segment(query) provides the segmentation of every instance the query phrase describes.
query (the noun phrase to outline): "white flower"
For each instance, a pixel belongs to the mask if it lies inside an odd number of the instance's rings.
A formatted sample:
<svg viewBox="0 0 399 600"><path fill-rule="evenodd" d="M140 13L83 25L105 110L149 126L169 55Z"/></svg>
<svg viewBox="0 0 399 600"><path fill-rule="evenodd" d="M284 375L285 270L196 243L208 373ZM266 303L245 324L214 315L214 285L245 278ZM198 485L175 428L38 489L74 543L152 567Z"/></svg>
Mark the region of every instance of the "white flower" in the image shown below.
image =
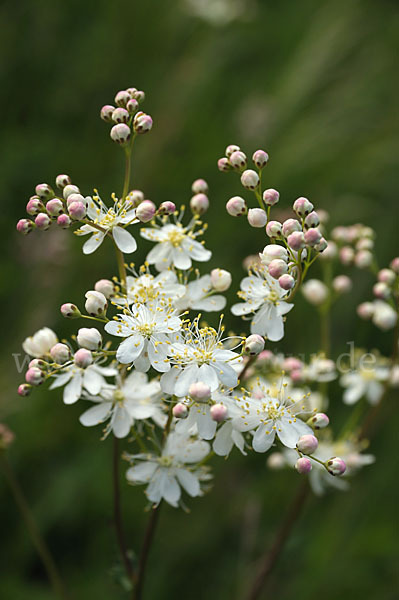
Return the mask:
<svg viewBox="0 0 399 600"><path fill-rule="evenodd" d="M162 271L173 265L178 269L185 270L189 269L192 265L192 260L203 262L208 261L211 257L211 252L195 239L202 231L194 232L194 227L184 227L178 222L175 224L168 223L159 228L143 228L141 231L141 236L146 239L157 243L147 256L147 260L149 264L155 264L157 270Z"/></svg>
<svg viewBox="0 0 399 600"><path fill-rule="evenodd" d="M237 294L245 301L232 306L232 313L237 316L247 315L251 313L256 313L251 323L251 333L255 333L266 337L271 341L278 341L282 339L284 335L284 322L283 315L287 314L294 306L282 300L287 293L277 282L266 273L260 270L256 270L253 274L243 279L241 283L241 291Z"/></svg>
<svg viewBox="0 0 399 600"><path fill-rule="evenodd" d="M249 431L255 431L252 443L253 449L257 452L266 452L273 444L277 435L282 444L294 449L298 440L302 435L314 433L310 427L297 417L303 410L301 404L294 401L290 396L286 395L285 386L281 386L280 390L268 389L266 385L259 383L257 386L256 397L244 397L235 401L243 410L244 414L233 419L233 426L242 432ZM270 393L275 393L274 398Z"/></svg>
<svg viewBox="0 0 399 600"><path fill-rule="evenodd" d="M129 482L135 484L147 484L146 495L152 503L158 505L162 499L177 508L181 495L181 487L191 496L194 497L202 495L200 482L205 476L204 470L195 466L208 455L210 448L207 442L190 438L174 432L169 434L161 456L157 456L150 454L133 455L131 458L136 464L128 469L126 476Z"/></svg>
<svg viewBox="0 0 399 600"><path fill-rule="evenodd" d="M106 235L111 234L116 245L123 253L131 253L136 250L137 244L134 238L124 227L131 224L140 222L136 218L134 209L129 202L123 203L115 199L114 207L107 208L99 197L86 197L87 207L87 215L92 222L101 229L88 224L84 225L74 233L78 235L83 235L92 234L90 238L83 246L83 254L91 254L101 245Z"/></svg>
<svg viewBox="0 0 399 600"><path fill-rule="evenodd" d="M152 302L160 297L166 300L171 300L175 301L184 295L186 290L185 286L178 283L176 274L172 270L167 270L160 273L155 277L148 272L136 277L131 276L127 276L126 280L127 298L128 304L137 303L145 303ZM121 300L115 300L119 303L122 303Z"/></svg>
<svg viewBox="0 0 399 600"><path fill-rule="evenodd" d="M105 326L105 330L112 335L126 338L118 347L116 356L117 360L123 364L133 364L137 370L145 372L151 367L160 372L167 372L170 368L168 357L169 334L179 331L182 325L180 318L176 316L168 305L156 304L148 306L141 304L131 306L131 310L125 310L125 314L117 314L117 320L109 321Z"/></svg>
<svg viewBox="0 0 399 600"><path fill-rule="evenodd" d="M377 367L375 368L360 368L344 374L340 380L340 384L346 388L343 395L343 400L345 404L351 405L357 402L364 396L370 403L374 405L378 403L384 391L384 386L382 382L387 382L389 375L389 369L384 367Z"/></svg>
<svg viewBox="0 0 399 600"><path fill-rule="evenodd" d="M224 296L211 294L213 289L210 275L205 275L189 283L185 287L185 292L183 296L176 299L173 303L178 310L203 310L209 312L223 310L226 304L226 300Z"/></svg>
<svg viewBox="0 0 399 600"><path fill-rule="evenodd" d="M169 350L170 362L175 365L169 372L164 374L161 379L161 386L164 392L180 397L187 396L191 383L202 382L210 387L211 392L216 391L220 383L228 388L233 388L237 385L238 377L232 365L242 360L238 354L230 350L225 349L221 338L224 328L220 325L218 331L208 326L200 328L198 325L199 317L193 321L190 327L186 326L170 345Z"/></svg>
<svg viewBox="0 0 399 600"><path fill-rule="evenodd" d="M106 384L104 377L116 375L117 371L114 367L102 367L98 364L94 363L84 368L80 367L75 364L68 365L60 374L53 375L55 379L49 389L55 389L65 385L63 396L63 400L65 404L73 404L82 396L83 390L87 390L91 395L98 395L100 391Z"/></svg>
<svg viewBox="0 0 399 600"><path fill-rule="evenodd" d="M148 383L148 377L143 373L134 370L125 380L117 385L105 385L96 397L84 394L84 398L92 401L96 404L84 412L79 419L83 426L93 426L110 420L105 430L105 436L112 431L117 438L125 438L129 433L131 428L136 420L151 419L160 426L165 426L166 417L161 408L161 391L159 383L156 379Z"/></svg>
<svg viewBox="0 0 399 600"><path fill-rule="evenodd" d="M379 328L384 331L388 330L393 328L397 322L398 316L397 312L393 309L391 305L386 302L382 300L377 300L373 302L374 308L374 312L372 318L372 322Z"/></svg>
<svg viewBox="0 0 399 600"><path fill-rule="evenodd" d="M311 279L302 284L302 293L308 302L316 306L319 306L325 302L329 295L329 290L327 286L321 281L317 279Z"/></svg>
<svg viewBox="0 0 399 600"><path fill-rule="evenodd" d="M44 327L32 335L34 336L27 337L24 341L22 345L24 351L31 356L38 358L44 356L49 353L50 349L59 341L55 333L48 327Z"/></svg>
<svg viewBox="0 0 399 600"><path fill-rule="evenodd" d="M329 382L334 380L337 376L336 367L335 362L330 359L325 358L323 355L317 355L312 357L309 365L304 365L301 371L301 378L304 380L319 382Z"/></svg>

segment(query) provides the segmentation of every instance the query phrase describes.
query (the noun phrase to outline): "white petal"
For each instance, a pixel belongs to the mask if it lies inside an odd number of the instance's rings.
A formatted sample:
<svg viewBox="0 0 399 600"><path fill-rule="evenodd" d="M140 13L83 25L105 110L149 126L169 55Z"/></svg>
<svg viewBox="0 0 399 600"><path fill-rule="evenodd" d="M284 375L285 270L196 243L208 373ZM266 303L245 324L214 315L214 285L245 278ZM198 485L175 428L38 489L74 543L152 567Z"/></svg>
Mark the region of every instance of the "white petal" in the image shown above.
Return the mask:
<svg viewBox="0 0 399 600"><path fill-rule="evenodd" d="M157 468L157 463L148 461L146 461L129 468L126 473L127 480L133 483L145 483L149 481Z"/></svg>
<svg viewBox="0 0 399 600"><path fill-rule="evenodd" d="M198 366L196 364L192 364L184 369L180 374L176 382L174 392L177 396L181 397L187 395L190 385L196 381L197 381Z"/></svg>
<svg viewBox="0 0 399 600"><path fill-rule="evenodd" d="M63 400L65 404L72 404L76 402L80 398L82 390L82 374L77 372L73 377L69 383L64 387Z"/></svg>
<svg viewBox="0 0 399 600"><path fill-rule="evenodd" d="M132 329L119 321L113 320L106 323L104 327L105 331L110 334L116 336L123 337L127 337L132 335Z"/></svg>
<svg viewBox="0 0 399 600"><path fill-rule="evenodd" d="M189 495L193 497L200 495L200 486L199 482L197 478L194 474L185 469L177 469L176 474L178 480L180 484Z"/></svg>
<svg viewBox="0 0 399 600"><path fill-rule="evenodd" d="M123 364L129 364L136 360L142 351L144 346L144 342L141 336L135 335L136 336L131 336L124 340L118 347L116 356L117 360Z"/></svg>
<svg viewBox="0 0 399 600"><path fill-rule="evenodd" d="M168 471L164 470L162 473L160 486L162 496L167 502L173 506L177 506L177 503L180 498L181 494L181 490L174 476L171 475Z"/></svg>
<svg viewBox="0 0 399 600"><path fill-rule="evenodd" d="M204 245L194 240L188 238L184 238L182 245L185 251L189 253L189 254L193 259L198 261L203 262L210 260L212 253L204 247Z"/></svg>
<svg viewBox="0 0 399 600"><path fill-rule="evenodd" d="M209 386L212 392L216 390L219 386L218 372L213 366L206 364L202 364L198 371L197 380L202 382Z"/></svg>
<svg viewBox="0 0 399 600"><path fill-rule="evenodd" d="M105 421L109 415L110 411L112 407L112 402L102 402L92 407L87 410L81 415L79 419L80 423L84 426L94 426L101 423Z"/></svg>
<svg viewBox="0 0 399 600"><path fill-rule="evenodd" d="M177 269L186 270L190 268L192 264L191 258L183 251L181 247L178 247L173 249L172 255L172 259L174 264Z"/></svg>
<svg viewBox="0 0 399 600"><path fill-rule="evenodd" d="M102 386L104 385L105 381L101 375L94 369L89 366L84 372L83 377L83 386L90 394L97 395L100 391Z"/></svg>
<svg viewBox="0 0 399 600"><path fill-rule="evenodd" d="M49 388L50 390L55 389L64 385L70 380L73 375L72 369L63 373L55 378L53 382L50 386Z"/></svg>
<svg viewBox="0 0 399 600"><path fill-rule="evenodd" d="M120 439L125 437L129 434L130 430L133 420L127 411L123 406L117 406L114 412L112 419L112 429L115 437Z"/></svg>
<svg viewBox="0 0 399 600"><path fill-rule="evenodd" d="M215 295L195 301L191 302L191 308L194 310L203 310L209 312L215 311L219 311L224 309L226 305L226 297L219 295Z"/></svg>
<svg viewBox="0 0 399 600"><path fill-rule="evenodd" d="M174 394L177 379L181 373L181 369L177 369L173 367L167 372L162 375L160 382L162 391L170 395Z"/></svg>
<svg viewBox="0 0 399 600"><path fill-rule="evenodd" d="M277 430L277 434L281 442L286 446L290 448L295 448L299 438L303 435L312 434L312 429L301 420L299 419L294 420L293 418L284 417L276 422Z"/></svg>
<svg viewBox="0 0 399 600"><path fill-rule="evenodd" d="M126 230L118 226L114 226L112 232L112 233L116 246L123 252L128 254L133 252L137 249L137 244L133 236Z"/></svg>
<svg viewBox="0 0 399 600"><path fill-rule="evenodd" d="M195 411L199 410L201 412L197 412L196 418L197 424L199 437L203 439L208 440L212 439L215 435L217 424L211 417L210 414L209 407L207 406L202 409L202 407L198 408L198 410L195 406L191 408L191 411Z"/></svg>
<svg viewBox="0 0 399 600"><path fill-rule="evenodd" d="M233 367L226 363L216 362L214 365L214 369L216 370L217 376L221 383L227 387L232 388L236 386L238 381L238 376L236 372Z"/></svg>
<svg viewBox="0 0 399 600"><path fill-rule="evenodd" d="M92 235L84 244L82 248L84 254L87 255L93 253L102 243L104 239L105 235L106 234L100 231L98 231Z"/></svg>
<svg viewBox="0 0 399 600"><path fill-rule="evenodd" d="M230 452L233 446L232 433L232 425L231 421L227 421L229 422L224 423L217 433L213 445L213 450L217 455L222 456L227 456Z"/></svg>
<svg viewBox="0 0 399 600"><path fill-rule="evenodd" d="M238 303L234 305L231 307L231 311L233 315L238 316L246 315L254 311L258 307L254 304L250 304L245 302L243 303Z"/></svg>
<svg viewBox="0 0 399 600"><path fill-rule="evenodd" d="M273 444L275 437L275 432L272 428L272 423L268 424L263 424L259 426L254 435L252 443L253 449L257 452L261 453L265 452L270 449Z"/></svg>
<svg viewBox="0 0 399 600"><path fill-rule="evenodd" d="M364 395L365 391L365 386L363 381L359 378L357 382L353 385L345 390L343 397L343 402L346 404L351 405L357 402Z"/></svg>

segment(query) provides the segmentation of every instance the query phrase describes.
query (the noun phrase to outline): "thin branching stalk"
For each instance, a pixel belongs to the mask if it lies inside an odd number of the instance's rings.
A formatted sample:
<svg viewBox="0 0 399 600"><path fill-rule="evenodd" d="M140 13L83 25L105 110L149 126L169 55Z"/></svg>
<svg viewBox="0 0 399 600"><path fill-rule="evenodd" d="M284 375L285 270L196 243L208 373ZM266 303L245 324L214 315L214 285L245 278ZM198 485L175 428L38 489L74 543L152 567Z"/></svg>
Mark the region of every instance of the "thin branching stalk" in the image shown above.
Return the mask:
<svg viewBox="0 0 399 600"><path fill-rule="evenodd" d="M120 485L119 462L120 455L119 450L119 441L115 436L113 439L113 467L112 471L113 483L113 499L114 521L115 533L121 557L128 577L131 582L133 578L133 567L128 553L123 526L120 493Z"/></svg>

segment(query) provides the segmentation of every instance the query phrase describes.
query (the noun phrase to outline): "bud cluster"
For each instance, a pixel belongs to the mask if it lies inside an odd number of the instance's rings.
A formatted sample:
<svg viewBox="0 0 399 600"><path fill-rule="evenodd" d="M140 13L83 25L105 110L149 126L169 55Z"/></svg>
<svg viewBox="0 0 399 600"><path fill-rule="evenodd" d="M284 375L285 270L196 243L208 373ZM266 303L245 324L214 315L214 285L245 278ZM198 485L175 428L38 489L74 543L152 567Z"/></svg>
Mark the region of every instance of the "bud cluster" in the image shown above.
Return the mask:
<svg viewBox="0 0 399 600"><path fill-rule="evenodd" d="M152 129L153 122L151 116L139 110L139 105L145 100L145 93L133 87L117 92L114 99L115 105L105 105L101 108L100 115L101 119L113 125L110 132L111 139L116 143L122 146L126 146L131 139L133 131L133 136L146 133Z"/></svg>
<svg viewBox="0 0 399 600"><path fill-rule="evenodd" d="M373 302L363 302L357 308L357 312L359 317L365 320L370 320L379 328L384 331L392 329L396 325L398 318L399 286L399 257L395 257L391 262L389 266L378 271L377 276L377 281L373 287L373 292L375 299Z"/></svg>

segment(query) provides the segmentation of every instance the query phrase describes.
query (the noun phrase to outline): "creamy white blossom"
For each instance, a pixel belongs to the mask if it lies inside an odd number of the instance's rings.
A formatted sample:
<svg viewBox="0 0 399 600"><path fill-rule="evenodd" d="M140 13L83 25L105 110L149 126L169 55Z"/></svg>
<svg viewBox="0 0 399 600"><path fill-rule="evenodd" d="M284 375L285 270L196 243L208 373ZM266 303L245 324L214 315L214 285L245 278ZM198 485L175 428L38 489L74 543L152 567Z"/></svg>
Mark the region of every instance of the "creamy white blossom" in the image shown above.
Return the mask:
<svg viewBox="0 0 399 600"><path fill-rule="evenodd" d="M84 389L92 395L98 395L100 391L106 384L104 377L111 376L115 376L117 372L113 366L103 367L97 363L91 364L85 368L80 367L73 363L65 367L60 374L54 374L54 380L49 389L55 389L62 386L65 386L63 393L63 400L65 404L73 404L81 397Z"/></svg>
<svg viewBox="0 0 399 600"><path fill-rule="evenodd" d="M49 327L44 327L25 339L22 345L24 351L31 356L38 358L44 356L49 353L51 348L59 341L55 333Z"/></svg>
<svg viewBox="0 0 399 600"><path fill-rule="evenodd" d="M389 369L386 367L377 367L368 368L360 368L344 374L340 379L340 383L345 389L343 396L344 403L351 405L357 403L363 396L367 399L369 403L373 405L378 403L385 389L384 383L389 379Z"/></svg>
<svg viewBox="0 0 399 600"><path fill-rule="evenodd" d="M212 284L210 275L205 275L186 284L183 296L177 298L174 302L174 306L179 310L202 310L208 312L219 311L223 310L226 304L226 300L224 296L213 293L214 289Z"/></svg>
<svg viewBox="0 0 399 600"><path fill-rule="evenodd" d="M175 305L178 303L178 299L182 297L186 292L186 287L178 282L176 274L171 270L166 270L154 276L147 271L136 277L128 275L126 279L127 301L128 304L139 303L145 303L152 302L158 298L162 298L166 300L174 301ZM123 304L124 299L118 299L117 303Z"/></svg>

